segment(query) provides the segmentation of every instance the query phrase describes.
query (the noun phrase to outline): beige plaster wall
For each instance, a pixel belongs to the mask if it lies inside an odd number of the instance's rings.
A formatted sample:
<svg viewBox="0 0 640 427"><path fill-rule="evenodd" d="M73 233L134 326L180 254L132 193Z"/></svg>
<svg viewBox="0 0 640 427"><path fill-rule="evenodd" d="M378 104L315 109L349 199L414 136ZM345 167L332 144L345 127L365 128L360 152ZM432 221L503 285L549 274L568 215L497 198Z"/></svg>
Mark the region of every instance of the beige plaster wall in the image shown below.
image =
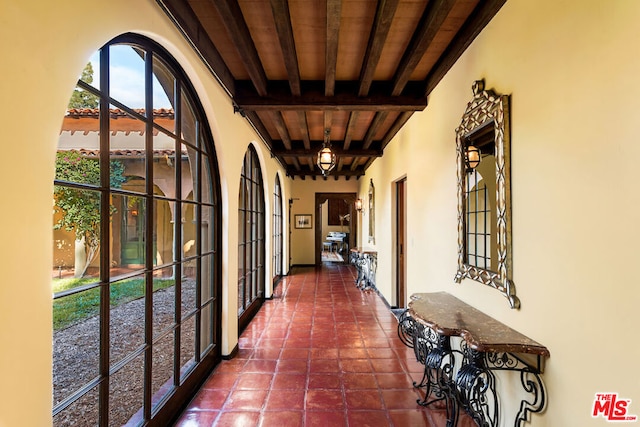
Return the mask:
<svg viewBox="0 0 640 427"><path fill-rule="evenodd" d="M634 273L638 258L640 192L637 188L637 160L640 156L638 137L640 57L636 54L640 31L640 3L633 0L598 1L510 0L431 94L427 110L414 116L360 181L360 196L365 198L370 177L376 186L376 230L393 227L393 180L407 175L408 221L408 293L445 290L547 346L551 353L544 376L549 398L546 413L532 416L534 426L585 426L606 425L604 418L591 418L595 392L618 392L621 398L631 399L630 414L640 415L640 380L634 369L640 356L635 330L640 326L640 287ZM481 79L498 92L512 95L513 277L523 308L513 311L500 293L473 281L453 282L457 264L455 132L470 96L473 80ZM393 290L392 238L377 232L376 246L379 252L378 285L389 301Z"/></svg>
<svg viewBox="0 0 640 427"><path fill-rule="evenodd" d="M237 216L239 179L243 156L250 142L258 141L257 136L241 117L235 115L228 97L154 0L94 2L73 1L51 2L25 0L20 2L0 2L0 50L2 54L3 77L0 81L0 90L4 100L0 106L0 124L6 133L0 144L3 154L0 158L0 184L6 207L0 210L0 223L4 224L0 249L3 276L0 297L0 427L51 425L51 359L52 347L50 278L52 266L52 199L55 152L64 113L76 80L91 54L112 38L125 32L136 32L150 37L166 48L184 68L196 89L204 106L215 141L222 182L223 212L223 247L237 248ZM229 353L237 343L237 250L223 251L223 353ZM269 157L262 142L255 142L264 170L267 212L270 216L276 172L280 174L285 198L290 198L290 185L278 164ZM271 223L267 221L267 240L271 243ZM271 264L267 263L267 277L271 277ZM289 256L285 241L285 257Z"/></svg>

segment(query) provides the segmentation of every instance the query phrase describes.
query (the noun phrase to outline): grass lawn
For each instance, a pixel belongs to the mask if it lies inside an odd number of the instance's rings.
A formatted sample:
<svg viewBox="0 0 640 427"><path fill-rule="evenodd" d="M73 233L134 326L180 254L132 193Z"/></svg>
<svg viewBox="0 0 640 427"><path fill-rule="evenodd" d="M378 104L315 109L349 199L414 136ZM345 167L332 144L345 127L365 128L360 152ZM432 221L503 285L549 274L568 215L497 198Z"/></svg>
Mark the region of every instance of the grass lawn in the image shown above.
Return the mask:
<svg viewBox="0 0 640 427"><path fill-rule="evenodd" d="M98 287L53 300L53 331L64 328L99 313L100 289ZM144 296L144 280L140 278L133 278L113 283L110 288L110 306L116 306ZM52 284L53 294L94 282L96 278L68 278L66 279L53 279ZM174 279L163 279L153 278L153 292L175 285Z"/></svg>

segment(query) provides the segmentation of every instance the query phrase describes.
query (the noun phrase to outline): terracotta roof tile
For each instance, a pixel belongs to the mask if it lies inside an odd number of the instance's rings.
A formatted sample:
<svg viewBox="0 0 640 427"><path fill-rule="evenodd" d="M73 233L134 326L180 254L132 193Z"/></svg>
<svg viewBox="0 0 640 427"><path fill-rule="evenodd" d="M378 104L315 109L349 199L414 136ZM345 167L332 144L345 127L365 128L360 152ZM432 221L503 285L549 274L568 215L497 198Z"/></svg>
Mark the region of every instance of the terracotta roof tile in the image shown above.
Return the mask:
<svg viewBox="0 0 640 427"><path fill-rule="evenodd" d="M75 108L67 110L66 117L73 118L99 118L99 108ZM162 108L160 109L153 109L153 117L160 117L174 119L174 110ZM125 117L131 117L123 110L115 108L110 110L110 115L112 118ZM134 109L135 112L141 115L145 116L145 109Z"/></svg>
<svg viewBox="0 0 640 427"><path fill-rule="evenodd" d="M116 149L110 151L110 157L141 157L145 155L145 150L139 149ZM58 150L61 151L73 151L78 152L88 157L98 157L100 150L78 149L71 149L69 150ZM153 157L163 157L172 156L175 154L175 150L167 149L163 149L159 150L153 150ZM183 149L182 156L187 155L187 151Z"/></svg>
<svg viewBox="0 0 640 427"><path fill-rule="evenodd" d="M61 132L69 132L73 135L76 132L82 132L85 136L90 132L98 132L100 127L99 120L100 109L96 108L81 108L79 109L69 109L66 114L63 121ZM118 132L123 132L127 135L132 132L142 135L144 134L146 127L144 122L128 114L123 110L114 108L110 110L110 131L114 135ZM153 109L154 124L155 123L170 131L174 130L175 113L173 109L162 109ZM143 116L145 115L145 109L136 109L135 112ZM154 128L154 136L158 131Z"/></svg>

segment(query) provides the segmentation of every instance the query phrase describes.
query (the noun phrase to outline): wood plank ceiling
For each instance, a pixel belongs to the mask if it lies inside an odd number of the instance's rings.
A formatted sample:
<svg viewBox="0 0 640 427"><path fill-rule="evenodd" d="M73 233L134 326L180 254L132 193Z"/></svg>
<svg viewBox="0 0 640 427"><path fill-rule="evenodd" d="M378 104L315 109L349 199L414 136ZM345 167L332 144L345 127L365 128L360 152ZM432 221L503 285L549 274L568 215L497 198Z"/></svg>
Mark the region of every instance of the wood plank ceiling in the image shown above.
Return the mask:
<svg viewBox="0 0 640 427"><path fill-rule="evenodd" d="M386 145L414 113L425 108L429 94L473 40L507 0L187 0L156 0L192 44L232 99L235 110L246 118L292 177L322 176L316 164L316 156L328 134L332 149L337 155L337 165L329 176L360 177L376 158L382 156Z"/></svg>

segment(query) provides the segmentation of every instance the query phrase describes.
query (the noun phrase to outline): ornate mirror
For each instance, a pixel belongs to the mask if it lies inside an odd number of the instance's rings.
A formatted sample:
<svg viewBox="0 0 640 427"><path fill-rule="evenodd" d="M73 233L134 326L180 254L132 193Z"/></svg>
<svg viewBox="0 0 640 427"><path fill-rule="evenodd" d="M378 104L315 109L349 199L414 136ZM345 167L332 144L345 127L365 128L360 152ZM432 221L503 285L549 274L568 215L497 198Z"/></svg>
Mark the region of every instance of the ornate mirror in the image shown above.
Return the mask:
<svg viewBox="0 0 640 427"><path fill-rule="evenodd" d="M509 96L497 94L492 91L484 89L484 80L479 80L473 84L473 99L468 103L460 125L456 130L457 150L458 212L458 270L454 280L459 283L466 277L492 287L507 297L512 308L519 308L520 304L512 278L510 179L510 147Z"/></svg>

